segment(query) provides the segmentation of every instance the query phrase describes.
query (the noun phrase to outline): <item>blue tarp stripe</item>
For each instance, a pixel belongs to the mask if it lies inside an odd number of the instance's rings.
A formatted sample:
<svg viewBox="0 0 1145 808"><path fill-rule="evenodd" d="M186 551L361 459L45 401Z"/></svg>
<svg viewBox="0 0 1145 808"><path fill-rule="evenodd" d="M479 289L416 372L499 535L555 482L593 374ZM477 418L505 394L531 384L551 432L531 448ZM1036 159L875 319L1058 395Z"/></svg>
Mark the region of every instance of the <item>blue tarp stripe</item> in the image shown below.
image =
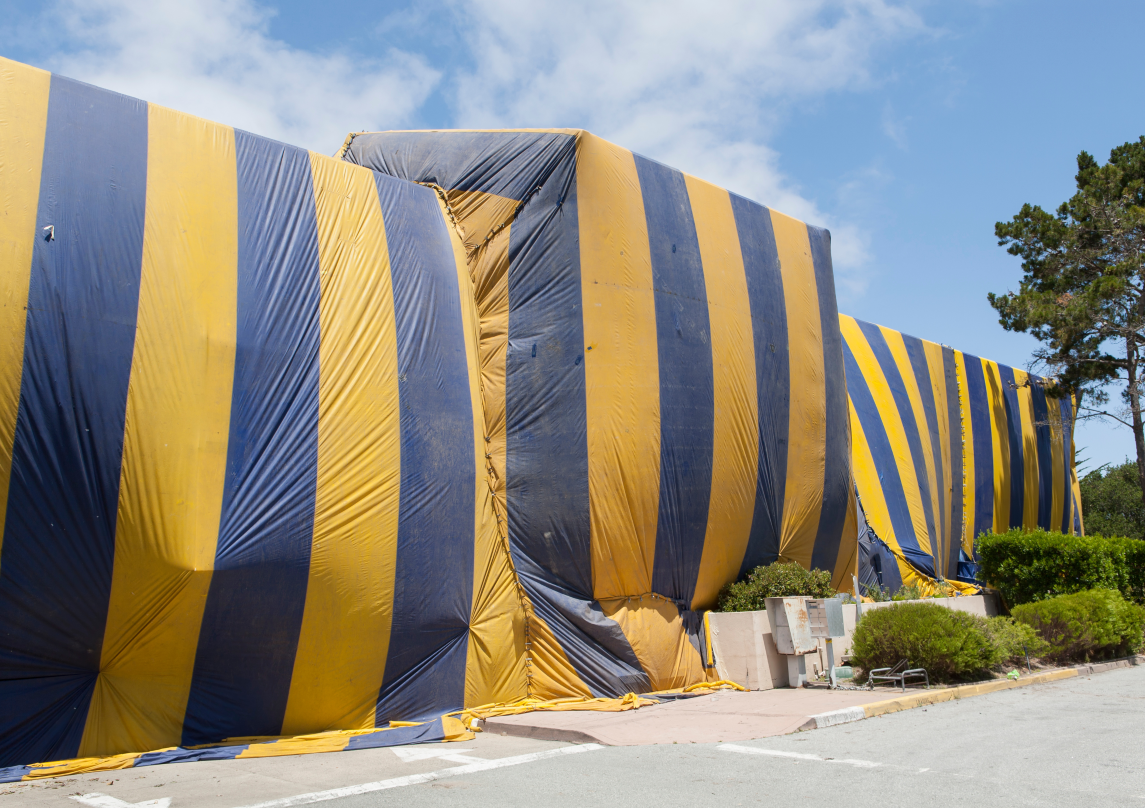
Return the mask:
<svg viewBox="0 0 1145 808"><path fill-rule="evenodd" d="M546 183L549 173L557 167L573 138L566 133L546 132L386 132L360 135L354 139L345 159L395 177L413 181L434 183L449 191L478 191L522 201L538 186Z"/></svg>
<svg viewBox="0 0 1145 808"><path fill-rule="evenodd" d="M4 784L21 781L33 768L26 765L17 765L8 767L0 768L0 784Z"/></svg>
<svg viewBox="0 0 1145 808"><path fill-rule="evenodd" d="M388 656L375 716L379 725L393 719L416 720L463 707L474 560L474 424L455 258L436 196L431 190L375 173L391 268L396 325L401 441L401 475L392 625Z"/></svg>
<svg viewBox="0 0 1145 808"><path fill-rule="evenodd" d="M967 397L971 421L975 488L974 495L973 536L975 540L983 532L992 532L994 521L994 483L992 422L985 378L985 366L979 357L963 353L968 388Z"/></svg>
<svg viewBox="0 0 1145 808"><path fill-rule="evenodd" d="M111 585L127 394L133 354L141 268L146 194L148 104L54 75L51 80L39 202L27 310L23 366L0 569L0 765L73 757L77 753L100 660ZM54 241L47 241L39 227L54 225Z"/></svg>
<svg viewBox="0 0 1145 808"><path fill-rule="evenodd" d="M582 596L592 599L592 585L582 307L576 200L575 141L568 137L561 168L516 218L510 231L508 292L509 302L506 380L507 502L511 543Z"/></svg>
<svg viewBox="0 0 1145 808"><path fill-rule="evenodd" d="M1052 514L1053 478L1052 438L1046 392L1043 383L1032 378L1030 384L1039 474L1038 487L1039 494L1038 509L1038 526L1047 530L1052 530L1051 518Z"/></svg>
<svg viewBox="0 0 1145 808"><path fill-rule="evenodd" d="M554 170L514 221L510 232L508 289L509 305L506 363L506 478L509 542L518 574L535 608L561 644L573 669L597 696L623 695L623 681L648 681L619 625L599 614L601 609L593 600L582 297L578 231L575 138L564 136Z"/></svg>
<svg viewBox="0 0 1145 808"><path fill-rule="evenodd" d="M415 726L386 729L371 733L352 736L343 751L348 751L445 741L445 734L441 717L432 721Z"/></svg>
<svg viewBox="0 0 1145 808"><path fill-rule="evenodd" d="M1072 431L1073 409L1072 398L1066 397L1060 399L1063 457L1063 512L1060 530L1064 533L1070 532L1070 525L1072 481L1071 477L1072 461Z"/></svg>
<svg viewBox="0 0 1145 808"><path fill-rule="evenodd" d="M812 567L831 571L835 570L849 505L853 492L850 471L850 446L846 384L843 364L842 343L832 266L830 232L822 228L807 226L815 273L824 359L826 433L825 438L825 476L819 522L811 562Z"/></svg>
<svg viewBox="0 0 1145 808"><path fill-rule="evenodd" d="M766 208L732 193L730 197L743 257L752 322L756 377L759 437L756 493L749 539L740 571L741 576L757 566L774 562L778 558L782 531L782 516L787 470L787 440L789 428L789 401L790 377L787 324L782 279L770 211Z"/></svg>
<svg viewBox="0 0 1145 808"><path fill-rule="evenodd" d="M139 756L134 762L132 768L166 764L224 760L234 759L249 748L249 744L190 749L182 747L147 753Z"/></svg>
<svg viewBox="0 0 1145 808"><path fill-rule="evenodd" d="M1009 527L1022 527L1024 520L1024 507L1025 483L1022 428L1017 390L1013 367L998 364L1007 421L1007 431L1010 453L1010 504Z"/></svg>
<svg viewBox="0 0 1145 808"><path fill-rule="evenodd" d="M861 372L850 346L844 340L843 349L848 393L864 432L876 468L882 470L880 481L897 543L909 564L930 577L934 575L933 559L919 547L896 460L883 422L868 385Z"/></svg>
<svg viewBox="0 0 1145 808"><path fill-rule="evenodd" d="M215 741L225 737L280 734L305 602L314 519L317 473L319 350L319 272L316 217L309 152L237 131L238 233L237 341L225 487L214 571L203 617L183 734L184 746Z"/></svg>
<svg viewBox="0 0 1145 808"><path fill-rule="evenodd" d="M651 680L644 671L629 642L618 623L605 615L597 602L569 588L529 558L516 555L517 575L530 596L535 613L549 628L582 681L595 697L618 697L630 692L646 692L651 690Z"/></svg>
<svg viewBox="0 0 1145 808"><path fill-rule="evenodd" d="M907 439L918 489L932 546L937 535L935 527L935 516L930 495L930 481L921 444L920 426L917 422L902 376L881 330L877 325L856 320L880 366L892 395Z"/></svg>
<svg viewBox="0 0 1145 808"><path fill-rule="evenodd" d="M660 473L658 518L651 590L690 608L704 546L710 497L714 435L714 398L709 316L703 266L684 174L638 155L633 156L643 197L656 202L645 205L655 305L659 377L660 429Z"/></svg>

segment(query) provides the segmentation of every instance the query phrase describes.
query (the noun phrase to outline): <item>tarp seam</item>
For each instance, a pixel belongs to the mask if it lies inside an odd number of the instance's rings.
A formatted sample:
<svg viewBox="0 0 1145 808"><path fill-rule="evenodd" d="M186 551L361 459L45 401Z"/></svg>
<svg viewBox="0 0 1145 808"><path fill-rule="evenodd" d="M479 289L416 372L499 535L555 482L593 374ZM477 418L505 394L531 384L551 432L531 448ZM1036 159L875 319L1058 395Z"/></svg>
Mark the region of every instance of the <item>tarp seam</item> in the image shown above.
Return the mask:
<svg viewBox="0 0 1145 808"><path fill-rule="evenodd" d="M966 522L968 509L967 496L967 453L966 430L966 413L963 401L969 398L965 396L961 383L961 376L958 372L957 363L960 352L955 352L955 380L958 399L958 404L960 423L960 436L962 448L961 454L962 468L961 478L962 482L962 517L958 539L960 553L964 550L963 544L966 533ZM962 362L965 368L965 361L963 357ZM956 568L955 577L959 574Z"/></svg>
<svg viewBox="0 0 1145 808"><path fill-rule="evenodd" d="M864 508L864 521L871 536L899 562L901 568L904 564L917 576L925 582L932 585L945 584L954 584L956 589L960 588L949 580L933 578L918 569L901 550L898 550L877 533L866 517ZM861 498L856 490L855 496L861 508Z"/></svg>
<svg viewBox="0 0 1145 808"><path fill-rule="evenodd" d="M496 471L491 462L491 456L486 445L486 481L490 490L498 536L510 570L520 604L523 621L526 698L532 698L535 691L533 682L532 629L533 606L522 583L512 557L507 530L507 517L497 496L495 483ZM538 185L527 194L516 206L511 215L491 229L482 242L466 253L467 263L472 267L479 252L498 234L514 221L527 202L542 187ZM452 207L446 190L436 183L416 181L416 184L431 188L438 196L454 230L464 246L466 238L465 230ZM344 156L356 134L352 133L347 137L340 154ZM482 423L488 426L484 409L484 395L481 395ZM477 318L478 344L481 345L481 319ZM482 435L486 444L490 443L490 435ZM479 383L484 393L483 378Z"/></svg>

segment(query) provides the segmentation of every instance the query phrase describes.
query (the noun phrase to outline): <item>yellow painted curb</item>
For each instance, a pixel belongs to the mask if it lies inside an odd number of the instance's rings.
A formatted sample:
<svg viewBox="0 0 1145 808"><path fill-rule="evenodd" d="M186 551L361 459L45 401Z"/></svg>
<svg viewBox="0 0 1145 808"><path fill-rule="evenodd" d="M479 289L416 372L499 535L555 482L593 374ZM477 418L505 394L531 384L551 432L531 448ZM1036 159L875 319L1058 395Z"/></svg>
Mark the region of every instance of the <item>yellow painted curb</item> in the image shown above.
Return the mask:
<svg viewBox="0 0 1145 808"><path fill-rule="evenodd" d="M867 718L888 714L927 705L950 701L1015 688L1078 677L1078 669L1069 668L1026 676L1016 680L1006 679L983 683L914 693L902 697L879 702L870 703L862 706Z"/></svg>

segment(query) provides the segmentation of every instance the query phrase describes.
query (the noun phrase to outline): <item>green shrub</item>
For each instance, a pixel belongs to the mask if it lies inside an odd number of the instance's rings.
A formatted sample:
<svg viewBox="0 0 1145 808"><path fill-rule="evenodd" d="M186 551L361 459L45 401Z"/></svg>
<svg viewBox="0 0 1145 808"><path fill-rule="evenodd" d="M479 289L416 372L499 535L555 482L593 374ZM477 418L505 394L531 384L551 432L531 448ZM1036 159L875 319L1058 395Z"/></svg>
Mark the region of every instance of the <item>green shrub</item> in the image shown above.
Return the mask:
<svg viewBox="0 0 1145 808"><path fill-rule="evenodd" d="M1002 534L983 534L977 539L976 547L979 560L978 580L999 590L1010 607L1070 593L1098 588L1119 590L1126 598L1140 602L1145 601L1145 541L1120 537L1078 536L1040 530L1025 531L1016 529Z"/></svg>
<svg viewBox="0 0 1145 808"><path fill-rule="evenodd" d="M721 590L716 611L726 612L762 610L766 608L765 599L769 597L791 597L802 596L816 598L829 598L837 594L831 585L831 573L822 569L808 570L793 562L783 563L778 562L770 565L760 566L751 571L745 580L727 585Z"/></svg>
<svg viewBox="0 0 1145 808"><path fill-rule="evenodd" d="M866 671L881 667L894 667L901 659L907 659L910 667L926 668L931 681L950 681L965 680L1002 662L1001 652L991 641L987 631L985 618L930 603L903 603L864 612L854 632L851 647L852 663Z"/></svg>
<svg viewBox="0 0 1145 808"><path fill-rule="evenodd" d="M891 600L896 601L918 600L923 598L922 591L918 584L904 584L891 596Z"/></svg>
<svg viewBox="0 0 1145 808"><path fill-rule="evenodd" d="M986 619L986 632L991 642L996 648L1003 663L1020 664L1025 663L1027 654L1032 658L1039 658L1044 656L1048 650L1049 646L1031 625L1015 621L1012 617L998 616Z"/></svg>
<svg viewBox="0 0 1145 808"><path fill-rule="evenodd" d="M875 585L861 584L863 594L874 602L918 600L929 598L955 597L955 589L947 582L935 582L932 595L924 595L922 588L918 583L905 584L892 593L890 589Z"/></svg>
<svg viewBox="0 0 1145 808"><path fill-rule="evenodd" d="M1116 590L1094 589L1016 606L1013 610L1014 619L1035 629L1048 646L1045 657L1055 662L1082 660L1135 653L1142 648L1145 625L1145 608L1127 601Z"/></svg>
<svg viewBox="0 0 1145 808"><path fill-rule="evenodd" d="M860 584L863 596L868 598L874 602L884 602L892 600L892 594L889 589L876 584Z"/></svg>

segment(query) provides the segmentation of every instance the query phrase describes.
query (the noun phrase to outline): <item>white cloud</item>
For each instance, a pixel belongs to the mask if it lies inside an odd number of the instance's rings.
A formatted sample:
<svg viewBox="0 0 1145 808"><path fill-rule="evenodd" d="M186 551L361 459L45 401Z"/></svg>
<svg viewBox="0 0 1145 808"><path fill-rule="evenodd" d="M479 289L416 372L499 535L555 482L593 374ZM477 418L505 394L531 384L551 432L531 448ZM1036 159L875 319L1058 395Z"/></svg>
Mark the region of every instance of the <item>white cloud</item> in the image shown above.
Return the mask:
<svg viewBox="0 0 1145 808"><path fill-rule="evenodd" d="M907 147L906 124L909 119L902 119L896 116L892 104L888 101L884 106L882 116L882 129L885 135L900 149L905 150Z"/></svg>
<svg viewBox="0 0 1145 808"><path fill-rule="evenodd" d="M591 0L578 4L524 0L469 0L455 8L464 15L476 66L455 81L459 125L467 127L536 126L580 127L800 218L833 228L835 262L842 284L859 294L865 284L858 268L869 261L868 241L858 227L825 215L780 169L778 156L768 145L790 104L872 85L874 54L889 42L927 30L913 10L884 0L734 0L700 3L683 0L650 0L621 3Z"/></svg>
<svg viewBox="0 0 1145 808"><path fill-rule="evenodd" d="M382 14L372 36L422 50L417 54L380 45L378 57L365 59L347 52L317 53L274 40L267 27L271 12L257 0L56 0L38 17L50 68L89 82L330 154L350 130L400 128L417 124L435 88L452 110L453 120L434 123L467 127L556 126L580 127L831 231L839 292L858 297L865 288L871 247L855 216L830 217L781 168L779 155L770 145L794 104L830 103L831 95L870 88L880 80L878 57L890 43L928 31L904 0L630 0L621 4L607 0L440 0L407 5Z"/></svg>
<svg viewBox="0 0 1145 808"><path fill-rule="evenodd" d="M392 49L381 58L368 60L341 53L321 54L294 48L271 38L267 32L268 12L250 0L62 0L45 12L56 30L67 37L67 48L50 56L48 65L58 73L325 153L332 153L351 129L397 128L409 123L441 76L421 57Z"/></svg>

